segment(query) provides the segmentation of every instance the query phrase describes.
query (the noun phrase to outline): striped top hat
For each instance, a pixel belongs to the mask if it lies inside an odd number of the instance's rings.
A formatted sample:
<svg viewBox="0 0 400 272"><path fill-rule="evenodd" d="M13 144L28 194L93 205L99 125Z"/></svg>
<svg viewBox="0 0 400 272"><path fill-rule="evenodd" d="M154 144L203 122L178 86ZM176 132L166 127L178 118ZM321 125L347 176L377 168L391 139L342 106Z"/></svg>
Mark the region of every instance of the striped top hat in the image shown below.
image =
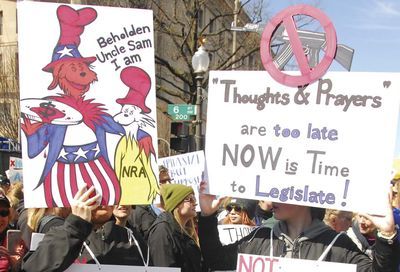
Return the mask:
<svg viewBox="0 0 400 272"><path fill-rule="evenodd" d="M92 8L84 8L77 10L65 5L60 5L57 10L57 16L60 26L60 37L56 46L54 49L51 62L42 69L43 71L52 72L56 64L66 60L72 60L70 59L80 60L88 64L93 63L96 59L96 57L82 57L78 49L80 42L80 35L84 32L84 27L94 21L97 16L96 10Z"/></svg>

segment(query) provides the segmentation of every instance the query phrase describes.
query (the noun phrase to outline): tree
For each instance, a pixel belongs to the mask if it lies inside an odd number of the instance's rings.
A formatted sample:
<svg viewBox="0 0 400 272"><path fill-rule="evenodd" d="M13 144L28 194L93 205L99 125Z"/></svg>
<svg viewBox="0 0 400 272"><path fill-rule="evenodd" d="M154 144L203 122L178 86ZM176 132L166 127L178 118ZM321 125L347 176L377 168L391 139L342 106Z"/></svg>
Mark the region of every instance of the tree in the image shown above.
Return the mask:
<svg viewBox="0 0 400 272"><path fill-rule="evenodd" d="M159 97L166 97L159 93L165 93L171 96L179 98L187 103L195 103L196 95L196 77L191 64L191 60L199 45L199 40L206 40L205 46L211 56L210 70L224 70L231 69L234 64L239 68L254 69L255 60L258 60L259 43L260 39L257 33L243 32L236 38L236 48L232 48L233 36L230 27L236 13L242 23L257 22L251 20L260 20L260 16L248 16L244 11L244 7L251 2L247 1L238 5L236 12L233 3L226 1L208 1L204 0L184 1L180 0L162 1L153 0L148 4L153 10L155 15L154 21L155 29L158 39L156 54L156 62L159 66L156 74L158 81L157 87ZM204 79L203 85L207 85L208 77ZM249 65L249 59L254 62Z"/></svg>
<svg viewBox="0 0 400 272"><path fill-rule="evenodd" d="M8 45L3 45L0 49L0 125L1 123L0 132L0 136L2 136L13 139L18 139L19 107L19 95L18 72L18 55L16 50L17 48L16 44L10 44Z"/></svg>

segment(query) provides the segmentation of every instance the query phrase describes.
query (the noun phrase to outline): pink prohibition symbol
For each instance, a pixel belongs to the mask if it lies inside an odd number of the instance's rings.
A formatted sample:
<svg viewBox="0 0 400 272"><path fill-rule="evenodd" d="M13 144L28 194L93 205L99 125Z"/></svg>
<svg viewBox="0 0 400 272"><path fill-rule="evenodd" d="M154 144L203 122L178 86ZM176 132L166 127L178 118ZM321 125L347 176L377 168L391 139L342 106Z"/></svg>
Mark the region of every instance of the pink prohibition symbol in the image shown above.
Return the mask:
<svg viewBox="0 0 400 272"><path fill-rule="evenodd" d="M292 87L303 86L317 80L325 74L332 62L336 54L337 42L335 29L332 23L324 13L315 7L308 5L296 5L283 10L271 19L263 32L260 45L260 52L263 66L276 81L284 85ZM293 16L296 15L307 15L316 19L317 19L324 29L326 37L326 46L325 55L321 62L314 68L310 68L306 57L304 53L300 39L297 32ZM278 69L275 65L270 49L272 37L274 32L282 22L286 29L293 52L300 69L301 75L295 76L286 74Z"/></svg>

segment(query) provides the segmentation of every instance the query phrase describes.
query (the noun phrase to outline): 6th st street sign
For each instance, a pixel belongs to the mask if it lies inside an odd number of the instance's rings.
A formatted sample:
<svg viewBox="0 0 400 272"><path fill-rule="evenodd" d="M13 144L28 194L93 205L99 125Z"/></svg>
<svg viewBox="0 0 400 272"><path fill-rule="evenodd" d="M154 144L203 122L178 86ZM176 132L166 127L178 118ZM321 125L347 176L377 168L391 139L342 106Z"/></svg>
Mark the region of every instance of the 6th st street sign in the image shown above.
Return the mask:
<svg viewBox="0 0 400 272"><path fill-rule="evenodd" d="M196 109L195 105L179 104L168 104L168 114L171 116L173 120L178 121L189 121L191 120L191 116L196 115Z"/></svg>

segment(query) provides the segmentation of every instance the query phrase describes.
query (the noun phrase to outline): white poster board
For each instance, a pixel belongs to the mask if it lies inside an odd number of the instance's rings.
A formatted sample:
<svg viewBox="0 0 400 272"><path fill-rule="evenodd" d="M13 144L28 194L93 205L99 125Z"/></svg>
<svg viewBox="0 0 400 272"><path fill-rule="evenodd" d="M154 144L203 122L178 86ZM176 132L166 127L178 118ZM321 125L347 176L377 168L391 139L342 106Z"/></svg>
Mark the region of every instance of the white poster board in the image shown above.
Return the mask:
<svg viewBox="0 0 400 272"><path fill-rule="evenodd" d="M23 169L22 159L17 157L10 157L9 160L9 169L12 170L19 170Z"/></svg>
<svg viewBox="0 0 400 272"><path fill-rule="evenodd" d="M222 224L218 225L219 238L222 244L225 245L233 243L245 237L251 233L256 227L256 226L241 225L233 224Z"/></svg>
<svg viewBox="0 0 400 272"><path fill-rule="evenodd" d="M18 1L19 57L22 123L22 142L25 178L24 183L25 207L36 207L69 206L79 187L85 183L89 186L95 186L97 192L102 195L101 205L151 204L158 192L156 104L155 87L153 10L147 10L92 6L70 5L29 1Z"/></svg>
<svg viewBox="0 0 400 272"><path fill-rule="evenodd" d="M21 182L23 181L23 174L22 159L17 157L10 157L9 162L9 169L5 171L7 176L10 181L10 183Z"/></svg>
<svg viewBox="0 0 400 272"><path fill-rule="evenodd" d="M114 265L101 265L101 268L95 264L73 264L65 271L70 272L100 272L98 271L107 272L116 272L114 271L123 272L179 272L182 270L179 268L157 267L126 266Z"/></svg>
<svg viewBox="0 0 400 272"><path fill-rule="evenodd" d="M159 158L158 165L166 167L168 170L169 175L171 179L171 183L176 184L182 184L188 186L192 186L197 200L199 199L198 187L203 178L203 176L205 169L205 162L204 151L202 150L163 158ZM197 205L195 210L200 211L199 205Z"/></svg>
<svg viewBox="0 0 400 272"><path fill-rule="evenodd" d="M336 271L347 272L356 272L357 265L353 264L346 264L330 262L325 262L306 260L287 258L283 258L275 257L271 258L268 256L253 255L245 254L239 254L238 259L236 271L239 272L287 272L302 271L325 272L332 272Z"/></svg>
<svg viewBox="0 0 400 272"><path fill-rule="evenodd" d="M186 185L189 186L198 186L201 182L204 171L205 163L204 155L204 151L200 150L202 151L198 151L177 155L163 158L159 158L158 165L163 166L167 168L171 179L173 183Z"/></svg>
<svg viewBox="0 0 400 272"><path fill-rule="evenodd" d="M360 73L336 72L328 73L320 80L303 89L291 88L278 84L264 71L211 71L209 78L207 132L206 137L206 160L211 194L232 196L240 198L266 199L276 202L288 203L345 210L366 211L379 214L385 213L395 140L400 97L400 74L390 73Z"/></svg>

